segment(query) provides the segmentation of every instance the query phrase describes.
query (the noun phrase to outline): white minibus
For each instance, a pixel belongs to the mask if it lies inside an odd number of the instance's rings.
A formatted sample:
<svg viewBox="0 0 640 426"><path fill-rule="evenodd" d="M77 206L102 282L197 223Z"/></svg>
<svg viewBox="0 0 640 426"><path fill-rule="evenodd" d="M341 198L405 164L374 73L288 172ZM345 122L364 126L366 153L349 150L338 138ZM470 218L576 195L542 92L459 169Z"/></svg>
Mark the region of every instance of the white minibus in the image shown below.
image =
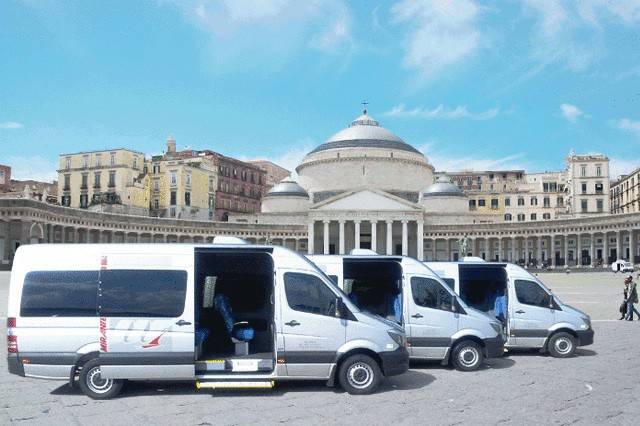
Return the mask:
<svg viewBox="0 0 640 426"><path fill-rule="evenodd" d="M17 250L11 275L8 311L8 368L10 373L27 377L66 380L92 398L105 399L118 394L125 380L193 380L197 388L271 388L276 380L295 379L336 381L351 394L372 393L384 377L403 373L409 368L405 334L401 327L361 311L313 264L303 256L281 247L245 245L234 241L222 244L121 244L23 245Z"/></svg>
<svg viewBox="0 0 640 426"><path fill-rule="evenodd" d="M456 296L438 276L421 262L413 258L400 256L379 256L367 250L353 250L354 255L313 255L308 257L342 288L354 304L364 311L372 313L402 325L406 331L410 359L437 360L445 364L450 363L460 371L472 371L478 369L486 357L500 357L504 352L504 338L501 324L495 319L468 306Z"/></svg>

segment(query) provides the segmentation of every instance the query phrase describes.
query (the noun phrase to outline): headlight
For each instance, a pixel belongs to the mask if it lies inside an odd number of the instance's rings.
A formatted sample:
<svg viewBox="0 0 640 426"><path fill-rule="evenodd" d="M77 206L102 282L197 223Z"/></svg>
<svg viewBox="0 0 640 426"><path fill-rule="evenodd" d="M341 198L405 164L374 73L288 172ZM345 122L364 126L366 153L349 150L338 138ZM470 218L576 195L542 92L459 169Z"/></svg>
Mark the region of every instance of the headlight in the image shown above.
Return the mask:
<svg viewBox="0 0 640 426"><path fill-rule="evenodd" d="M491 325L494 330L498 335L502 334L502 325L501 323L491 322Z"/></svg>
<svg viewBox="0 0 640 426"><path fill-rule="evenodd" d="M395 331L388 331L388 334L395 343L402 347L406 347L406 343L407 343L406 339L406 335L403 333L399 333Z"/></svg>
<svg viewBox="0 0 640 426"><path fill-rule="evenodd" d="M590 329L591 327L591 321L589 317L584 317L582 318L586 326L586 329Z"/></svg>

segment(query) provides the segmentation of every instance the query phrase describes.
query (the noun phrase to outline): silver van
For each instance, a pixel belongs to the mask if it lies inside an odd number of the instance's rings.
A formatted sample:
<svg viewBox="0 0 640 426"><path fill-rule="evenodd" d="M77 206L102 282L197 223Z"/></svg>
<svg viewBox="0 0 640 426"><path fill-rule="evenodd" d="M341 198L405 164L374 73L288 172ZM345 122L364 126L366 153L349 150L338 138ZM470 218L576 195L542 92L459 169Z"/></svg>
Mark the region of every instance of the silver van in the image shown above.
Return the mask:
<svg viewBox="0 0 640 426"><path fill-rule="evenodd" d="M510 348L533 348L546 351L553 356L562 358L572 356L578 346L586 346L593 343L594 335L589 315L561 302L538 278L519 266L508 263L498 263L479 261L466 261L464 262L426 262L428 266L445 280L456 293L469 305L493 315L497 296L506 296L506 316L504 320L508 338L505 347Z"/></svg>
<svg viewBox="0 0 640 426"><path fill-rule="evenodd" d="M8 368L10 373L27 377L66 380L92 398L105 399L118 394L125 380L193 380L197 388L271 388L277 380L295 379L336 381L351 394L372 393L384 377L403 373L409 368L405 334L401 327L360 311L318 268L303 256L281 247L221 244L213 244L191 245L169 244L121 244L37 245L21 246L16 255L11 276L8 312Z"/></svg>
<svg viewBox="0 0 640 426"><path fill-rule="evenodd" d="M438 360L445 364L450 363L461 371L472 371L478 369L486 357L500 357L503 353L504 338L500 322L484 313L471 308L457 297L449 287L432 271L421 262L409 257L395 256L379 256L372 252L368 254L342 256L332 255L313 255L307 257L336 282L356 305L364 311L375 314L403 326L406 332L410 357L414 359ZM359 249L356 253L367 252Z"/></svg>

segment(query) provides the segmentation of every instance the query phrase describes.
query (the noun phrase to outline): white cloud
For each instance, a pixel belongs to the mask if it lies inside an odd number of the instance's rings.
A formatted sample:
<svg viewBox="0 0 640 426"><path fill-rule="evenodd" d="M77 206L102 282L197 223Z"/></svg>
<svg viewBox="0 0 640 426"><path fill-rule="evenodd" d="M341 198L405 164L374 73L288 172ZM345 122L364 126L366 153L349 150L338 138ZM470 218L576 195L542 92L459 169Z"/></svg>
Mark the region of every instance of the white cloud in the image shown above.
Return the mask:
<svg viewBox="0 0 640 426"><path fill-rule="evenodd" d="M640 137L640 120L634 120L627 118L622 118L617 120L612 121L612 125L618 129L630 132Z"/></svg>
<svg viewBox="0 0 640 426"><path fill-rule="evenodd" d="M240 1L232 0L211 1L199 0L171 0L162 3L170 4L181 12L186 19L210 37L210 48L207 53L212 57L215 72L228 71L232 69L252 67L267 71L274 67L282 67L293 52L307 48L318 50L328 53L343 53L354 48L350 33L350 15L347 6L338 0L321 1L315 0L300 2L293 0L275 0L271 1L249 0Z"/></svg>
<svg viewBox="0 0 640 426"><path fill-rule="evenodd" d="M19 129L24 127L23 124L17 122L11 121L6 122L0 123L0 129L11 130Z"/></svg>
<svg viewBox="0 0 640 426"><path fill-rule="evenodd" d="M603 38L603 22L610 22L616 25L620 24L633 25L640 22L640 2L636 0L619 0L613 1L599 0L560 1L554 0L525 0L525 11L536 20L531 42L534 47L532 52L533 56L538 62L546 64L553 62L562 64L571 70L576 72L583 71L604 55Z"/></svg>
<svg viewBox="0 0 640 426"><path fill-rule="evenodd" d="M466 106L457 106L454 108L447 107L441 104L434 108L430 109L422 107L416 107L412 109L406 109L404 104L398 104L382 114L383 116L396 117L412 117L428 119L458 119L467 118L477 120L488 120L496 117L500 112L499 108L493 108L480 112L475 113L468 110Z"/></svg>
<svg viewBox="0 0 640 426"><path fill-rule="evenodd" d="M37 155L35 156L9 156L5 163L12 168L12 179L21 180L29 180L29 179L46 182L50 182L57 179L57 165L55 162Z"/></svg>
<svg viewBox="0 0 640 426"><path fill-rule="evenodd" d="M529 170L533 168L531 164L523 160L525 157L525 153L518 153L495 158L488 157L484 157L480 155L472 155L462 156L434 150L435 143L427 143L417 148L426 155L431 164L435 167L437 171L445 171L449 172L458 171L508 170Z"/></svg>
<svg viewBox="0 0 640 426"><path fill-rule="evenodd" d="M560 108L561 112L564 118L573 123L575 123L580 117L584 115L584 113L581 109L574 105L566 103L561 103Z"/></svg>
<svg viewBox="0 0 640 426"><path fill-rule="evenodd" d="M610 174L610 179L617 179L619 176L629 174L640 166L640 160L632 160L624 158L610 158L609 168Z"/></svg>
<svg viewBox="0 0 640 426"><path fill-rule="evenodd" d="M403 0L391 7L393 23L405 25L410 28L406 39L404 65L408 68L417 70L422 79L429 78L469 57L481 46L482 35L477 26L479 9L473 0Z"/></svg>

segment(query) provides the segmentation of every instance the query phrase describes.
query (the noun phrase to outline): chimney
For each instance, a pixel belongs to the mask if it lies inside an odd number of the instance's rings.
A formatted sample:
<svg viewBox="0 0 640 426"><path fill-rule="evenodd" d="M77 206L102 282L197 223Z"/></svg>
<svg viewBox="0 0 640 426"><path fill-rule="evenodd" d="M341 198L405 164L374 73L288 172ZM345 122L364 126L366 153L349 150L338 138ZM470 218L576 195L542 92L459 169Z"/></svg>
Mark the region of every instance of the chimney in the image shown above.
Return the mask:
<svg viewBox="0 0 640 426"><path fill-rule="evenodd" d="M176 151L176 143L174 138L172 137L174 136L169 136L166 143L167 143L167 153L175 153Z"/></svg>

